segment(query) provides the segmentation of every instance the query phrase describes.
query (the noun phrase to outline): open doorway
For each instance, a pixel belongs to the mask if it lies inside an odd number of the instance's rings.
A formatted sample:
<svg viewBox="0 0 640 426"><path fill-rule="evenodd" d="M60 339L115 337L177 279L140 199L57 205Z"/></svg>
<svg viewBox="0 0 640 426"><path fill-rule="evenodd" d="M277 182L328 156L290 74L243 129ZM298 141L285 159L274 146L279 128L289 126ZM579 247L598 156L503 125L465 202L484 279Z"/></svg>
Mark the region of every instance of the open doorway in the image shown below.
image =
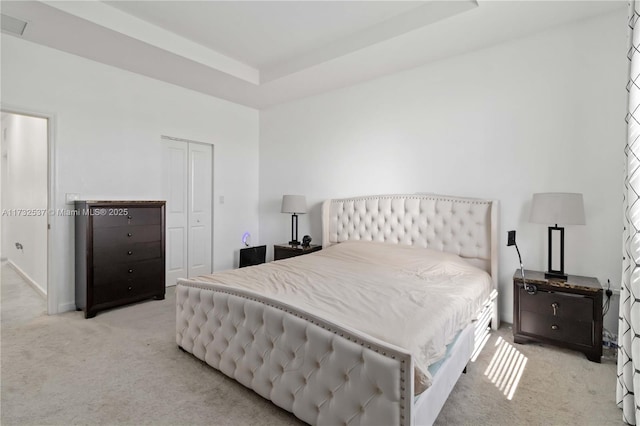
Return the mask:
<svg viewBox="0 0 640 426"><path fill-rule="evenodd" d="M12 285L12 292L19 294L21 299L28 296L29 292L19 286L30 287L41 300L45 313L47 309L48 279L48 245L49 209L48 185L49 169L49 119L2 111L0 118L0 146L1 150L0 181L1 188L0 207L0 256L2 260L3 276L6 268L11 268L11 276L16 278L3 283L3 304L10 303L12 298L7 298L5 285Z"/></svg>

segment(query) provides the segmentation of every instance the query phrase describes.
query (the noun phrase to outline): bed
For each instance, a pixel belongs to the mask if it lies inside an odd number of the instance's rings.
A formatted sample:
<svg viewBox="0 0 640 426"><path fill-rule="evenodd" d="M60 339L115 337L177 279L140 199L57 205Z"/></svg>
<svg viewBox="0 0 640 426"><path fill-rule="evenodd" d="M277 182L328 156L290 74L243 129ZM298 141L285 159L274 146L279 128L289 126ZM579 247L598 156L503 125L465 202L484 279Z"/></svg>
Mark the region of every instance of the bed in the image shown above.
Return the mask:
<svg viewBox="0 0 640 426"><path fill-rule="evenodd" d="M497 205L496 201L424 194L399 194L328 200L323 203L323 251L257 266L178 281L176 292L176 339L178 346L310 424L359 424L412 425L432 424L471 357L486 336L487 326L498 327L497 290Z"/></svg>

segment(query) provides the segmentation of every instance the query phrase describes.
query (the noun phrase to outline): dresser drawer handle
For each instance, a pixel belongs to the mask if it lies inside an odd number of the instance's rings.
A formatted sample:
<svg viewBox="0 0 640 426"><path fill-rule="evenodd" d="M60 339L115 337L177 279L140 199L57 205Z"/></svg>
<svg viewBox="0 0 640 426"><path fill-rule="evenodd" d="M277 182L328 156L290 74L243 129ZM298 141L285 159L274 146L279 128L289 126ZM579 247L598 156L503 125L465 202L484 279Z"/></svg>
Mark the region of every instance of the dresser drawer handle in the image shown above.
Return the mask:
<svg viewBox="0 0 640 426"><path fill-rule="evenodd" d="M128 273L131 273L129 274L133 273L133 269L128 269Z"/></svg>
<svg viewBox="0 0 640 426"><path fill-rule="evenodd" d="M128 289L130 292L132 290L132 286L129 286Z"/></svg>
<svg viewBox="0 0 640 426"><path fill-rule="evenodd" d="M551 329L554 330L558 330L559 328L559 326L554 324L552 326L551 324Z"/></svg>
<svg viewBox="0 0 640 426"><path fill-rule="evenodd" d="M555 302L551 304L551 306L553 309L553 315L556 316L557 316L557 309L559 308L559 304L556 302Z"/></svg>
<svg viewBox="0 0 640 426"><path fill-rule="evenodd" d="M131 233L127 233L127 237L132 237L133 234Z"/></svg>
<svg viewBox="0 0 640 426"><path fill-rule="evenodd" d="M128 251L127 253L128 255L132 255L134 253L132 251Z"/></svg>

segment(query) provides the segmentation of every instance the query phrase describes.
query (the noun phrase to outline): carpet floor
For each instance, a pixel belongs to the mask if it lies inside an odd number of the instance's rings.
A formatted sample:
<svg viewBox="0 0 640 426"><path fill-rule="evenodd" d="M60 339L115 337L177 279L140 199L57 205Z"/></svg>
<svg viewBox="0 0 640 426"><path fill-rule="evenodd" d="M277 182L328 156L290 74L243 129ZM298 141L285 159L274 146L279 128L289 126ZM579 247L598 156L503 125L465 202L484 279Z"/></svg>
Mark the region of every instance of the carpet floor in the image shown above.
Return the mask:
<svg viewBox="0 0 640 426"><path fill-rule="evenodd" d="M100 313L93 319L86 320L81 312L71 312L47 317L45 301L8 266L3 264L0 285L1 332L0 423L6 425L299 425L301 421L176 347L175 339L175 296L173 288L168 288L166 300L140 303ZM622 425L622 414L615 404L616 371L614 353L608 353L601 364L591 363L580 353L536 344L514 345L509 324L505 324L497 332L493 332L478 357L461 377L436 421L436 425Z"/></svg>

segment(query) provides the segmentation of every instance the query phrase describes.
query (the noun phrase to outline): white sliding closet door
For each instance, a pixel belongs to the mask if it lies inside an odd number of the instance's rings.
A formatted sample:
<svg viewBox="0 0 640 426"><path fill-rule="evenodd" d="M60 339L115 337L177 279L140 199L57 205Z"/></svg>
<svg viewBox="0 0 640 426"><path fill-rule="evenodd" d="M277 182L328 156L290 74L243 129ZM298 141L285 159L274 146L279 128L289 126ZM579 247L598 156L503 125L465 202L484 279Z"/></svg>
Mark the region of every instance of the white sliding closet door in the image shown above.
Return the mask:
<svg viewBox="0 0 640 426"><path fill-rule="evenodd" d="M166 240L167 286L175 285L178 278L186 278L212 272L212 178L213 150L211 145L163 137L164 159L165 168L164 183L166 202L166 217L167 227Z"/></svg>
<svg viewBox="0 0 640 426"><path fill-rule="evenodd" d="M189 143L189 176L188 219L189 223L188 246L188 259L189 277L211 273L211 245L212 241L211 234L212 200L212 147L208 145Z"/></svg>

